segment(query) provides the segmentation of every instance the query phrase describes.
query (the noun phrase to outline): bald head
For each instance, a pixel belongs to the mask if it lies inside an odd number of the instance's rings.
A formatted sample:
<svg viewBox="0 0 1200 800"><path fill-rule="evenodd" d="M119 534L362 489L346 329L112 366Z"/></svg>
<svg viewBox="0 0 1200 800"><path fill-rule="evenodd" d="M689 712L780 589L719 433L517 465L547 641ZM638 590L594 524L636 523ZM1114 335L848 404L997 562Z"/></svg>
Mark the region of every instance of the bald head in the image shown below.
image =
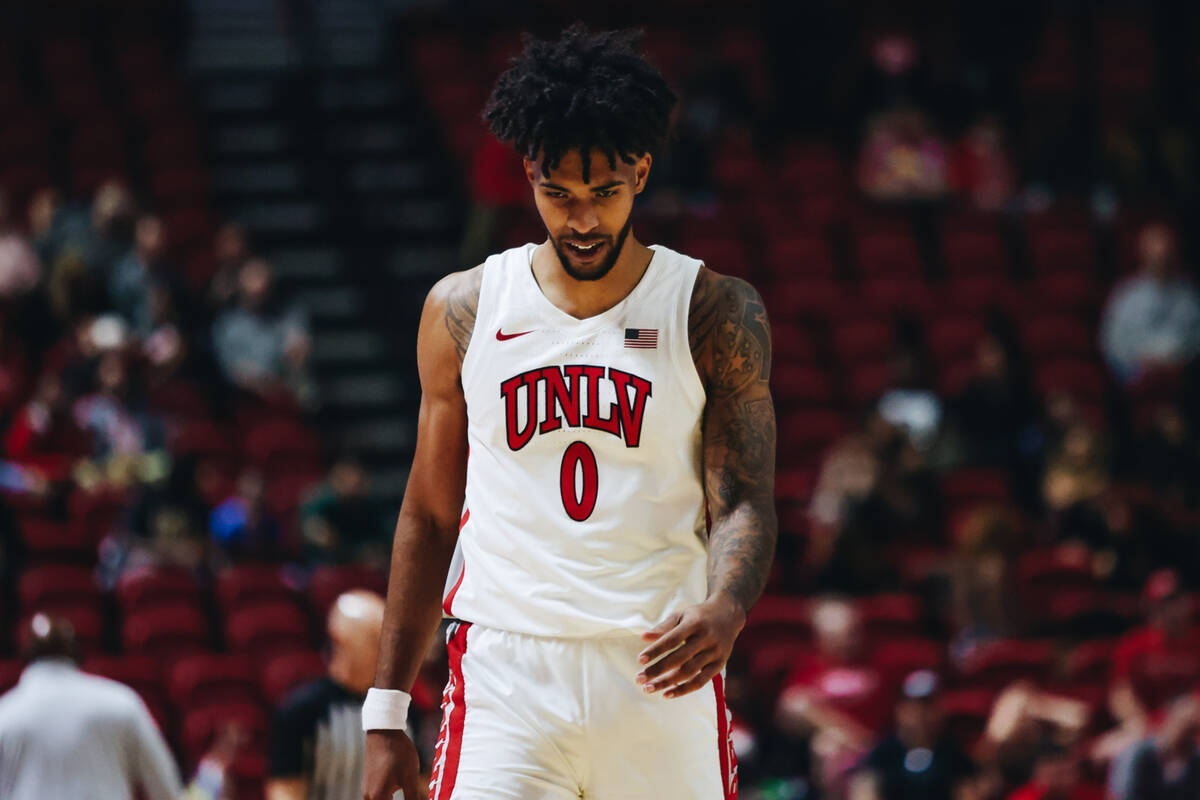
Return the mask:
<svg viewBox="0 0 1200 800"><path fill-rule="evenodd" d="M353 590L338 597L329 613L327 627L331 648L329 674L334 681L348 690L363 695L373 683L384 611L384 599L376 593L364 590Z"/></svg>
<svg viewBox="0 0 1200 800"><path fill-rule="evenodd" d="M27 628L23 633L23 656L26 661L31 663L38 660L54 658L67 659L78 663L81 655L74 629L71 623L65 619L48 615L44 613L37 613L30 620Z"/></svg>

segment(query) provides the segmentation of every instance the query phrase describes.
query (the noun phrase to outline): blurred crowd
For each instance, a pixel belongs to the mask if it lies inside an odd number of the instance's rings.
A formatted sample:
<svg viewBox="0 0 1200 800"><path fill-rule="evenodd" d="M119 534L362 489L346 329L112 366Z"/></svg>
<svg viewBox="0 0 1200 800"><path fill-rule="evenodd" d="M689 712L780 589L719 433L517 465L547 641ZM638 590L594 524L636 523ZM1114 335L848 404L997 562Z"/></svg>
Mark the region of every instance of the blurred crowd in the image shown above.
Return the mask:
<svg viewBox="0 0 1200 800"><path fill-rule="evenodd" d="M239 452L257 427L286 420L303 430L318 401L308 361L312 341L304 310L277 290L270 263L252 252L245 230L232 223L219 228L211 245L216 270L205 286L189 285L172 257L171 233L162 217L140 210L127 188L115 181L102 184L89 204L66 204L52 188L34 193L26 209L16 208L0 192L0 343L0 420L5 496L57 518L69 519L79 508L99 504L115 508L111 518L94 517L88 534L100 542L107 583L113 586L124 568L166 564L204 572L241 558L321 564L363 560L380 565L388 528L382 510L372 506L365 472L352 453L339 455L325 474L327 446L317 443L303 467L307 485L292 487L288 497L272 498L265 460L232 474L224 455ZM3 520L4 562L13 570L22 541L11 513Z"/></svg>

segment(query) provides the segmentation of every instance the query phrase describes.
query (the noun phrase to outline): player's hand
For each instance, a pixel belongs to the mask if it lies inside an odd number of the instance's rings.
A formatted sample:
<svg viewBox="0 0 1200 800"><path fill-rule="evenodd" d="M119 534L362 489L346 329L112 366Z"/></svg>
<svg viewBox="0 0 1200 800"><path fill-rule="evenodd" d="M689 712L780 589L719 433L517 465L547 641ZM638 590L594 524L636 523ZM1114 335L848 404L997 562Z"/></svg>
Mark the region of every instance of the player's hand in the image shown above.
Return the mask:
<svg viewBox="0 0 1200 800"><path fill-rule="evenodd" d="M415 746L409 737L401 730L373 730L367 732L364 762L363 800L392 800L396 790L404 790L404 800L424 800L424 795L419 792L419 760Z"/></svg>
<svg viewBox="0 0 1200 800"><path fill-rule="evenodd" d="M665 690L664 697L671 698L684 696L706 685L723 669L731 653L735 640L745 623L746 613L734 599L719 592L702 603L687 608L642 635L643 640L652 643L639 654L639 663L646 665L635 679L649 693Z"/></svg>

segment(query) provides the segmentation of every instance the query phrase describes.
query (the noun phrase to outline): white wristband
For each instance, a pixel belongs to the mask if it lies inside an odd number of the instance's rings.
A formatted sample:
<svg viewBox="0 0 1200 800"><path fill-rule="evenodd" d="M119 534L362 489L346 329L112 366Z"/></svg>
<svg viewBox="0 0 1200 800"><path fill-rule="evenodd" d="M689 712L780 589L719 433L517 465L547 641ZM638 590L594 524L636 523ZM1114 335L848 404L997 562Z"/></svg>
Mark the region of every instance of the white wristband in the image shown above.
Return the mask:
<svg viewBox="0 0 1200 800"><path fill-rule="evenodd" d="M405 691L370 688L364 701L361 714L363 731L378 730L404 730L407 726L407 713L412 697Z"/></svg>

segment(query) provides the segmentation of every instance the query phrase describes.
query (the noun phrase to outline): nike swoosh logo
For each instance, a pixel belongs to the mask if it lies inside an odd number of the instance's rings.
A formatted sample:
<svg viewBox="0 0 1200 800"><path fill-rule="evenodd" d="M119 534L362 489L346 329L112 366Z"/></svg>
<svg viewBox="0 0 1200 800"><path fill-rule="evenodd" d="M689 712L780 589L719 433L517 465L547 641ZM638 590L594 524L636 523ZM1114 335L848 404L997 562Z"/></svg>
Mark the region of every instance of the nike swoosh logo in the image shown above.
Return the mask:
<svg viewBox="0 0 1200 800"><path fill-rule="evenodd" d="M504 334L500 328L497 332L496 337L497 341L505 341L535 332L532 330L511 334Z"/></svg>

